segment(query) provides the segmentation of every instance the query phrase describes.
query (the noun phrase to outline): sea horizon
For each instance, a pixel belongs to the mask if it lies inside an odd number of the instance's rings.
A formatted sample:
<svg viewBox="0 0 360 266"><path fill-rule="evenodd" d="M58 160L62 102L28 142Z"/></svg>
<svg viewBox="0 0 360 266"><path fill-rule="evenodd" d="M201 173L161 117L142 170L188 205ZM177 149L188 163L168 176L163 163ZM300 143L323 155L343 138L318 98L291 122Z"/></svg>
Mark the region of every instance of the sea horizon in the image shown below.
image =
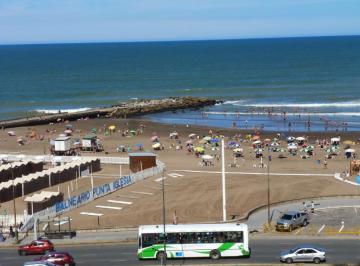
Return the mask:
<svg viewBox="0 0 360 266"><path fill-rule="evenodd" d="M0 68L3 69L0 79L0 99L3 105L0 111L0 120L4 120L42 113L65 111L73 112L92 108L108 106L131 100L182 96L205 97L224 100L224 104L204 109L219 121L219 125L229 127L233 122L231 116L224 117L223 112L240 113L249 124L254 120L253 126L268 126L271 130L286 129L287 126L271 126L279 123L268 120L268 111L294 113L304 118L306 114L322 121L317 130L325 130L324 120L335 130L344 123L348 125L347 129L358 131L360 120L360 97L356 98L360 85L360 35L345 36L264 38L212 40L88 43L0 45ZM189 111L190 117L178 114L166 113L169 119L188 119L191 123L193 114ZM249 112L258 113L261 119L255 119ZM148 119L164 119L161 115L157 114ZM300 127L294 122L294 130ZM198 111L198 117L203 115Z"/></svg>

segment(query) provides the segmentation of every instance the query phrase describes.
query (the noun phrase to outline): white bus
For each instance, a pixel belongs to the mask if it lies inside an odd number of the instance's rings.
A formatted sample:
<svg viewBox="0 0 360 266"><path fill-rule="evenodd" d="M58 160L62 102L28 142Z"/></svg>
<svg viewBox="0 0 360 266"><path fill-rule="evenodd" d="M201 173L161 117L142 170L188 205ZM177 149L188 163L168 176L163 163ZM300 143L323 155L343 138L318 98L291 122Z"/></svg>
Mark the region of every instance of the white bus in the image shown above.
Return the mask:
<svg viewBox="0 0 360 266"><path fill-rule="evenodd" d="M229 223L223 223L219 224L193 224L165 225L166 233L166 242L165 246L167 258L185 258L208 257L214 259L218 259L221 257L234 257L239 256L250 257L250 250L248 244L248 226L245 224ZM165 257L164 246L164 229L163 225L143 225L139 227L139 238L138 259L162 259Z"/></svg>

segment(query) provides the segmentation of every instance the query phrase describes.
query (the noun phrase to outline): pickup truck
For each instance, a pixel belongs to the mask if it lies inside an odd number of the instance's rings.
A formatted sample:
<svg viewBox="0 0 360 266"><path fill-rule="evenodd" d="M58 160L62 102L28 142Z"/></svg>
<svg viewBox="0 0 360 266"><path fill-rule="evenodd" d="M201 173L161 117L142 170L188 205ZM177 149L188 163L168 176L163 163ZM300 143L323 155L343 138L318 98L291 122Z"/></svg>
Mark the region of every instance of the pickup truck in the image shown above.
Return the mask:
<svg viewBox="0 0 360 266"><path fill-rule="evenodd" d="M290 232L294 229L298 227L305 226L308 224L309 220L309 215L307 212L293 211L289 211L284 213L283 213L279 219L277 221L276 226L276 230L281 231L285 230Z"/></svg>

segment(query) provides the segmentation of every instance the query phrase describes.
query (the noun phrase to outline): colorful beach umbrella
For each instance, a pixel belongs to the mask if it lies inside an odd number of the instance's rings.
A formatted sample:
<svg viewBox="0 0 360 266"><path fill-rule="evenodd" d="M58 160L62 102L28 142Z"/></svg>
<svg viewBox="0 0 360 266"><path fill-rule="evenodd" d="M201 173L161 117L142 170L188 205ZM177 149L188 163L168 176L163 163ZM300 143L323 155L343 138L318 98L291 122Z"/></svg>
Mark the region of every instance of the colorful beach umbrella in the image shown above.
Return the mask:
<svg viewBox="0 0 360 266"><path fill-rule="evenodd" d="M203 154L202 159L209 160L213 159L214 157L210 155L204 155Z"/></svg>
<svg viewBox="0 0 360 266"><path fill-rule="evenodd" d="M160 148L161 144L160 143L156 143L151 146L154 148Z"/></svg>

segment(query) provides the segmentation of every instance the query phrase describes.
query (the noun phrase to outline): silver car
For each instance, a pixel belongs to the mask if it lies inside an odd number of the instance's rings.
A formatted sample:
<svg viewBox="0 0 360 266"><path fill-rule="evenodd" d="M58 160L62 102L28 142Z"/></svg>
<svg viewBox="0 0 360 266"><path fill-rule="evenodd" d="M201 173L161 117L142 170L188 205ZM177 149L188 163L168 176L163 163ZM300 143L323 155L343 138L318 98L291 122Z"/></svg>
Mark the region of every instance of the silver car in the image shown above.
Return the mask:
<svg viewBox="0 0 360 266"><path fill-rule="evenodd" d="M298 262L312 262L317 264L321 262L326 261L325 252L325 250L321 248L311 245L302 245L295 248L285 251L281 252L280 257L280 261L283 262L289 263Z"/></svg>

